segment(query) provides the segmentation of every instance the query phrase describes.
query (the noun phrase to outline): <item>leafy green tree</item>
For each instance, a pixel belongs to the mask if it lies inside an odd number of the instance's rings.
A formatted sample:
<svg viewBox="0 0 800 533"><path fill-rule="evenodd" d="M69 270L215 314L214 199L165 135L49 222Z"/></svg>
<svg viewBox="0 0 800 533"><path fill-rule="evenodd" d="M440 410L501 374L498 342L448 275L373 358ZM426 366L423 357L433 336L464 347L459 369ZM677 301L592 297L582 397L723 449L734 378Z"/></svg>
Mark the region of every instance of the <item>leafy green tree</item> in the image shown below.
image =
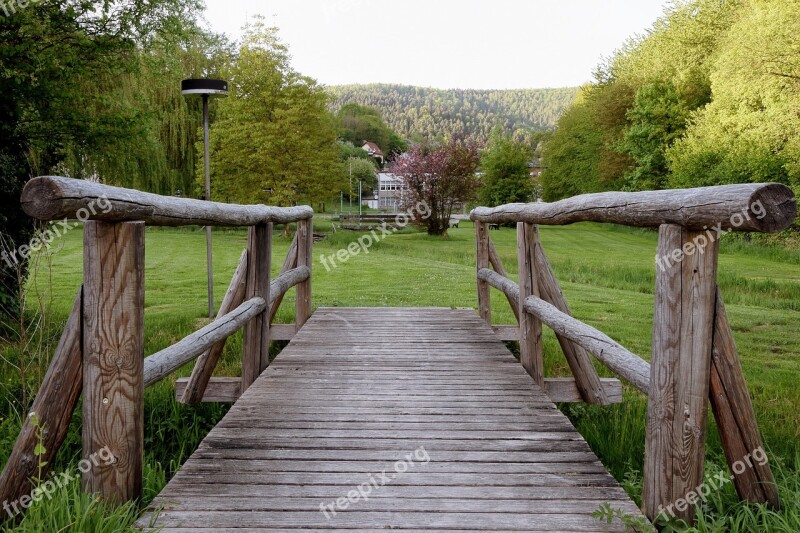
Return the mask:
<svg viewBox="0 0 800 533"><path fill-rule="evenodd" d="M152 122L146 119L141 91L149 85L165 89L151 80L143 80L140 68L160 39L195 28L199 6L192 0L154 0L150 2L127 0L56 0L20 6L0 18L0 137L0 229L7 247L19 246L29 239L33 223L20 211L19 198L24 183L33 176L50 173L65 174L74 177L90 177L111 181L122 171L135 175L154 170L154 165L140 165L154 159L152 153L139 157L148 147L154 147ZM16 315L19 276L4 264L0 266L0 322L7 325L7 317Z"/></svg>
<svg viewBox="0 0 800 533"><path fill-rule="evenodd" d="M721 41L719 50L715 55L712 83L712 101L695 115L685 136L666 152L672 171L670 185L676 187L708 185L721 183L778 181L791 186L800 194L800 116L797 111L800 105L800 0L750 0L739 19Z"/></svg>
<svg viewBox="0 0 800 533"><path fill-rule="evenodd" d="M700 102L686 101L671 82L658 82L638 87L633 105L626 113L631 124L625 129L620 147L621 152L630 155L635 162L634 167L625 174L626 183L629 189L639 190L664 189L667 185L669 169L665 153L679 137L683 134L692 111L699 106Z"/></svg>
<svg viewBox="0 0 800 533"><path fill-rule="evenodd" d="M212 196L221 201L286 205L302 201L315 202L327 200L332 191L341 190L345 174L339 157L334 120L326 108L327 97L323 90L313 79L299 74L291 68L287 48L278 38L276 28L267 28L261 20L246 27L236 59L226 73L231 97L220 102L212 133Z"/></svg>
<svg viewBox="0 0 800 533"><path fill-rule="evenodd" d="M375 163L371 160L360 158L352 159L346 163L348 174L348 180L352 180L353 192L357 191L359 181L362 181L362 192L366 193L377 188L377 176Z"/></svg>
<svg viewBox="0 0 800 533"><path fill-rule="evenodd" d="M364 141L372 141L380 147L385 157L389 159L405 150L407 144L397 134L388 127L382 118L379 109L350 102L342 106L336 114L339 125L339 136L343 141L351 143L357 147L363 146Z"/></svg>
<svg viewBox="0 0 800 533"><path fill-rule="evenodd" d="M494 206L506 203L532 201L534 193L534 186L530 173L529 163L533 155L533 150L530 145L522 141L516 141L509 135L503 134L501 130L495 130L481 158L480 167L482 174L482 185L478 193L479 200L483 205Z"/></svg>

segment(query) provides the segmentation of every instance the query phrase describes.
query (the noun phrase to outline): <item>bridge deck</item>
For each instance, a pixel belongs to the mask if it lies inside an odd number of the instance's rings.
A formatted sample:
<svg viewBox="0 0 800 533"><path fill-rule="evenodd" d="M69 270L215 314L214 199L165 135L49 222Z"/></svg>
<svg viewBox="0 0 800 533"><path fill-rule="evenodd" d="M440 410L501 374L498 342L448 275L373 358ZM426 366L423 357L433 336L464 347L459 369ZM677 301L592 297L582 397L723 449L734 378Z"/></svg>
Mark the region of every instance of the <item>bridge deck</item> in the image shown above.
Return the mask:
<svg viewBox="0 0 800 533"><path fill-rule="evenodd" d="M140 525L162 527L161 531L336 530L375 532L391 529L431 531L619 531L622 524L606 524L590 516L604 501L637 516L640 511L603 467L586 443L474 311L439 308L320 308L273 363L231 409L151 505L162 512L145 516Z"/></svg>

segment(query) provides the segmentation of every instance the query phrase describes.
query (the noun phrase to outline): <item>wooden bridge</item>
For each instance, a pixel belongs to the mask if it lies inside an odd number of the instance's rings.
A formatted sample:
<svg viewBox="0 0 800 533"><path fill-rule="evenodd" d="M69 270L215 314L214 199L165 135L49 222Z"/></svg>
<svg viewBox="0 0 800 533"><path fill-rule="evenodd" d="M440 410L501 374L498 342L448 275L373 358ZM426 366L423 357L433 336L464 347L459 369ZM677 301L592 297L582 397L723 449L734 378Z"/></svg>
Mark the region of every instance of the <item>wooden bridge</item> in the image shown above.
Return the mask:
<svg viewBox="0 0 800 533"><path fill-rule="evenodd" d="M0 478L0 499L12 501L29 492L40 461L49 465L65 438L72 413L83 393L83 457L107 447L114 459L83 474L83 488L114 503L142 498L143 389L197 358L191 378L176 381L176 395L182 402L225 401L236 403L146 511L139 526L177 530L341 530L366 532L399 529L434 531L624 531L623 522L604 523L591 515L605 502L629 517L655 518L664 510L691 522L703 472L709 399L729 465L739 465L763 446L716 278L719 233L727 231L779 231L793 222L797 207L791 190L780 184L747 184L684 190L584 195L550 204L514 204L472 211L476 232L477 311L436 308L323 308L311 313L312 209L305 207L240 206L166 197L66 178L40 177L28 183L21 199L27 214L42 220L84 218L84 283L32 409L44 425L44 433L27 420ZM652 354L649 363L594 328L572 317L538 237L538 224L565 224L586 220L659 228ZM249 226L249 240L215 321L159 353L144 357L144 224ZM598 377L591 355L649 398L641 512L606 471L554 402L614 403L622 401L622 382ZM732 468L732 478L741 499L780 505L769 463L748 463L749 469ZM517 222L518 284L509 278L488 235L488 224ZM241 378L211 377L227 337L244 328ZM573 377L545 377L541 325L553 328ZM270 280L272 224L297 222L297 232L278 277ZM514 326L491 326L491 287L503 292L519 322ZM285 292L297 286L295 324L272 324ZM269 362L270 340L291 340L275 361ZM517 362L500 339L518 340L521 353ZM46 453L37 459L33 452L41 437ZM114 208L100 212L93 208L101 201Z"/></svg>

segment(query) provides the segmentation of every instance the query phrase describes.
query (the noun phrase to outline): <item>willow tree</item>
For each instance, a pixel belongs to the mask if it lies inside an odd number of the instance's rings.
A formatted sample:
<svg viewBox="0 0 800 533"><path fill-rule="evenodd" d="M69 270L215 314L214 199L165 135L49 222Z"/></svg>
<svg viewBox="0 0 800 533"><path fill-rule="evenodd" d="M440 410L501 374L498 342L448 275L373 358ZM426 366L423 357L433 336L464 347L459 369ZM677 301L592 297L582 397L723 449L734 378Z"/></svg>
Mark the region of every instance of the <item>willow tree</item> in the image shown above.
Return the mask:
<svg viewBox="0 0 800 533"><path fill-rule="evenodd" d="M342 188L344 173L339 157L335 124L333 118L326 108L327 98L322 88L312 79L292 70L287 48L278 38L276 28L269 28L259 21L246 27L236 58L225 74L229 83L230 97L220 102L212 130L212 198L222 201L286 205L298 202L314 202L323 201Z"/></svg>

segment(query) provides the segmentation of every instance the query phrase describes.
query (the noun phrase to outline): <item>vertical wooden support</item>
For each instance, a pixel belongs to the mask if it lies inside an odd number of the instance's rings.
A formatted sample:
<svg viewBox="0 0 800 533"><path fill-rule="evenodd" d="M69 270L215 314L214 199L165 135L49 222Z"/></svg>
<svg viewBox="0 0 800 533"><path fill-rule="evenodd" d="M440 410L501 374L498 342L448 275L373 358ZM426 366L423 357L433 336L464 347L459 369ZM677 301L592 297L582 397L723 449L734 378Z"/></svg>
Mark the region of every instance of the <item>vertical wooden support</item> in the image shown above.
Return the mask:
<svg viewBox="0 0 800 533"><path fill-rule="evenodd" d="M313 230L313 223L311 219L297 221L297 254L296 265L299 267L306 266L311 270L312 262ZM296 290L296 326L298 330L302 327L311 315L312 311L312 284L311 275L307 280L297 285Z"/></svg>
<svg viewBox="0 0 800 533"><path fill-rule="evenodd" d="M83 458L93 465L82 474L84 491L97 494L109 502L120 503L140 499L142 492L143 436L144 258L145 226L143 222L110 223L88 220L84 230L83 357Z"/></svg>
<svg viewBox="0 0 800 533"><path fill-rule="evenodd" d="M227 339L223 339L199 356L182 396L179 402L189 404L201 402L212 375L225 346ZM223 316L239 306L244 300L247 270L247 250L243 250L237 268L219 309L217 317Z"/></svg>
<svg viewBox="0 0 800 533"><path fill-rule="evenodd" d="M578 345L556 333L557 339L561 347L575 380L575 384L584 402L595 404L605 404L609 403L599 376L587 351ZM560 311L571 316L569 308L560 286L539 240L537 238L535 253L535 262L539 291L543 300L554 306Z"/></svg>
<svg viewBox="0 0 800 533"><path fill-rule="evenodd" d="M32 488L31 478L39 475L39 460L44 463L41 473L43 478L51 469L52 462L67 435L71 418L81 392L82 384L81 338L82 334L82 289L79 289L74 305L41 386L31 407L31 412L36 414L43 437L44 455L38 457L34 454L35 446L39 444L38 429L30 416L24 420L22 428L0 476L0 502L16 502L24 495L30 495ZM9 508L3 510L11 515Z"/></svg>
<svg viewBox="0 0 800 533"><path fill-rule="evenodd" d="M696 490L703 480L704 459L712 344L716 296L716 282L718 242L709 240L705 232L693 232L679 226L665 224L660 227L657 262L653 342L644 467L643 512L652 520L662 512L667 511L691 523L694 516L694 502L700 501Z"/></svg>
<svg viewBox="0 0 800 533"><path fill-rule="evenodd" d="M489 256L489 261L493 269L500 275L504 277L508 277L498 253L490 237L488 238ZM506 297L518 323L519 323L519 304L511 297L506 294Z"/></svg>
<svg viewBox="0 0 800 533"><path fill-rule="evenodd" d="M475 221L474 223L476 235L476 272L484 268L489 268L490 264L489 259L489 244L488 227L486 223ZM491 327L490 284L477 278L478 311L481 318Z"/></svg>
<svg viewBox="0 0 800 533"><path fill-rule="evenodd" d="M245 293L245 301L258 296L269 302L271 255L272 223L265 223L250 227L248 239L248 256L247 283ZM269 364L269 322L268 315L269 309L255 317L244 326L242 374L242 392L243 394Z"/></svg>
<svg viewBox="0 0 800 533"><path fill-rule="evenodd" d="M732 474L735 487L741 499L755 503L769 503L775 510L781 506L776 483L770 468L758 428L754 411L723 302L721 293L717 287L716 298L716 310L711 369L710 394L711 403L719 431L723 448Z"/></svg>
<svg viewBox="0 0 800 533"><path fill-rule="evenodd" d="M298 234L296 232L289 249L286 257L279 273L282 274L296 267L297 265L298 243ZM283 299L284 293L275 298L270 308L269 317L269 321L271 326Z"/></svg>
<svg viewBox="0 0 800 533"><path fill-rule="evenodd" d="M536 269L535 252L538 239L538 229L536 225L520 222L517 226L517 236L519 283L519 302L520 338L520 361L526 370L540 386L544 387L543 348L541 339L542 327L539 319L524 311L522 304L526 298L533 295L539 297L538 277Z"/></svg>

